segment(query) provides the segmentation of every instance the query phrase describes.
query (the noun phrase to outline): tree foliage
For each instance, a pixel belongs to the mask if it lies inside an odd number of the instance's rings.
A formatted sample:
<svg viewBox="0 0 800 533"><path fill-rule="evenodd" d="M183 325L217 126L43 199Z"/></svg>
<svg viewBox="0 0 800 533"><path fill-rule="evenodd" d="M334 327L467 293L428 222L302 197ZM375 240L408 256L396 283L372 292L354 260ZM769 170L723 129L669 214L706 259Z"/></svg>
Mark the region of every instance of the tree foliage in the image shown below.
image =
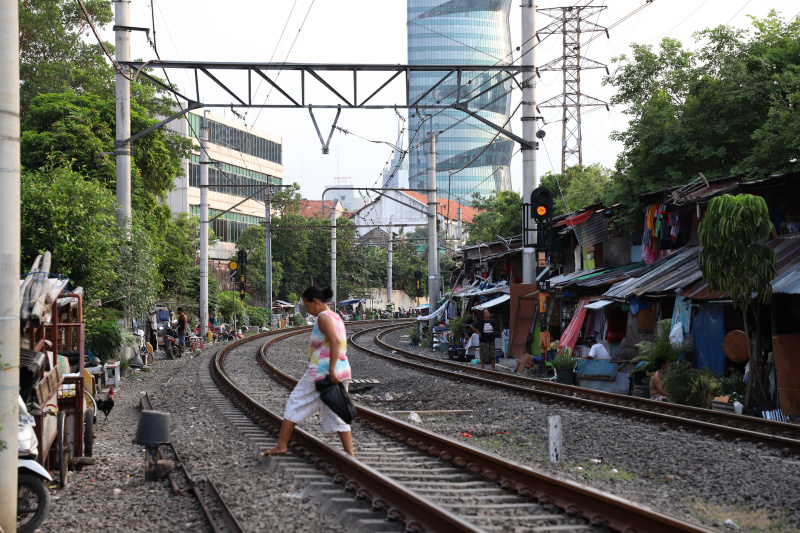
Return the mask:
<svg viewBox="0 0 800 533"><path fill-rule="evenodd" d="M564 174L555 174L549 171L541 177L541 186L546 187L553 193L553 214L558 215L565 214L602 201L611 182L611 171L598 164L593 164L588 166L578 165L568 168Z"/></svg>
<svg viewBox="0 0 800 533"><path fill-rule="evenodd" d="M735 196L725 195L712 198L705 216L698 227L698 235L703 246L699 259L699 265L712 292L728 291L736 309L747 309L755 293L764 304L769 303L771 296L771 283L776 271L776 252L766 244L773 228L766 203L763 197L745 194Z"/></svg>
<svg viewBox="0 0 800 533"><path fill-rule="evenodd" d="M496 241L499 236L506 238L522 234L522 197L514 191L503 191L495 195L487 197L481 197L477 193L473 195L472 207L480 211L474 218L472 222L465 225L469 233L467 244L471 245L476 243Z"/></svg>
<svg viewBox="0 0 800 533"><path fill-rule="evenodd" d="M35 172L23 172L21 180L21 258L23 271L27 271L38 254L49 250L52 254L51 273L68 276L73 286L83 286L88 298L107 299L117 280L116 265L121 237L116 224L116 211L115 198L108 189L66 167L41 168Z"/></svg>
<svg viewBox="0 0 800 533"><path fill-rule="evenodd" d="M753 19L752 31L723 26L699 32L695 37L706 42L696 50L689 50L676 40L664 38L657 50L650 45L632 45L632 56L622 55L612 60L619 66L604 82L617 88L611 103L624 106L630 120L628 128L611 135L624 146L617 160L615 178L608 196L608 203L624 202L633 213L639 207L629 200L643 193L689 182L701 172L709 178L732 176L755 178L800 168L800 114L796 112L800 97L800 20L787 22L772 11L764 20Z"/></svg>

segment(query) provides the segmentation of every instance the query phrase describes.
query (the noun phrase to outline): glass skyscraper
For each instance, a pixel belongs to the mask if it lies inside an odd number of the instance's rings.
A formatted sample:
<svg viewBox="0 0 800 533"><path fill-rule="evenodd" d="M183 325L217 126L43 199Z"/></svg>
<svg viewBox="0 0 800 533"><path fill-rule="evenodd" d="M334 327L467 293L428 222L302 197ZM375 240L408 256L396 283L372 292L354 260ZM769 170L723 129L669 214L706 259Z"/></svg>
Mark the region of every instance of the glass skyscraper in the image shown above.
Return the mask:
<svg viewBox="0 0 800 533"><path fill-rule="evenodd" d="M477 120L456 109L419 111L432 117L423 122L411 108L409 124L409 187L420 189L426 188L426 158L429 144L425 142L432 123L435 131L445 131L436 138L437 196L470 205L472 194L476 192L485 196L511 188L509 165L514 146L513 142ZM408 63L414 65L504 65L512 61L508 18L511 0L408 0ZM469 108L497 125L509 128L511 82L509 80L468 103ZM462 91L461 100L469 99L489 87L497 74L473 72L462 74L462 85L471 82ZM457 102L457 76L453 75L423 98L421 103L444 104ZM410 74L409 103L414 102L441 79L445 72Z"/></svg>

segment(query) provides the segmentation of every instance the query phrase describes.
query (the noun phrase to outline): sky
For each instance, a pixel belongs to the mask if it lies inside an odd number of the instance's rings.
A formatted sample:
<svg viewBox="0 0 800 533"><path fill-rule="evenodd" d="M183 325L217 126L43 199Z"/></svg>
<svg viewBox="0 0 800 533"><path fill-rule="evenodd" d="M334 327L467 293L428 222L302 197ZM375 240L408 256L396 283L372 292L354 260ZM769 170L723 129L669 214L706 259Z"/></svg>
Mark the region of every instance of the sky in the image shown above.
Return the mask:
<svg viewBox="0 0 800 533"><path fill-rule="evenodd" d="M193 0L131 0L131 26L152 28L154 19L158 51L164 60L239 62L372 63L407 64L406 1L396 0L249 0ZM299 182L302 196L319 200L326 186L333 186L337 177L348 177L355 187L380 187L380 174L393 153L389 145L363 140L396 142L399 121L394 110L343 110L337 124L354 134L334 133L327 156L322 154L321 146L307 109L235 109L243 118L243 123L284 138L284 183ZM628 53L631 42L656 45L664 37L676 38L690 48L695 48L694 32L722 24L750 28L749 14L763 19L772 8L788 19L799 15L800 5L794 0L656 0L611 30L609 39L602 35L583 49L584 56L607 65L613 72L612 58ZM623 108L584 108L582 126L584 166L595 163L612 168L622 145L608 138L612 132L624 130L628 121ZM610 27L644 4L646 0L567 0L537 0L538 9L570 5L608 6L589 20L601 26ZM537 154L537 175L560 170L561 144L560 109L542 109L546 135ZM601 85L604 70L588 70L581 73L581 92L607 102L613 94L613 87ZM560 72L545 72L537 83L537 98L539 102L560 94L562 83ZM536 47L536 65L541 65L562 55L561 36L551 36ZM156 59L142 32L132 32L132 58ZM512 47L520 46L520 3L512 2L510 20ZM231 97L210 85L200 88L206 102L230 102ZM319 109L315 114L323 135L327 136L336 111ZM511 164L513 190L522 190L521 155L517 154ZM282 97L263 82L256 93L254 101L281 101ZM404 96L402 83L389 85L386 101L401 102ZM172 73L172 81L192 95L193 80L182 74ZM236 91L247 92L246 78L232 76L224 80ZM376 76L364 75L360 95L383 82ZM344 91L349 80L331 75L331 84ZM287 88L297 87L290 73L280 73ZM519 115L510 122L513 133L521 134ZM541 28L553 19L537 14L536 26ZM306 98L313 103L320 93L309 87ZM512 92L512 110L517 106L522 92ZM114 43L110 25L101 35ZM217 113L233 117L231 109L217 109Z"/></svg>

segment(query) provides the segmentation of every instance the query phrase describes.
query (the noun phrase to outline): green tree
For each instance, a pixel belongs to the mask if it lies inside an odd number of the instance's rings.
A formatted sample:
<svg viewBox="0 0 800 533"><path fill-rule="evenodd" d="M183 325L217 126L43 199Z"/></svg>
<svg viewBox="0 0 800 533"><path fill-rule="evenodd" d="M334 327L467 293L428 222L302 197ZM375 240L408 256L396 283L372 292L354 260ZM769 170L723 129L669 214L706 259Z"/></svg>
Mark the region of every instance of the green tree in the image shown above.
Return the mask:
<svg viewBox="0 0 800 533"><path fill-rule="evenodd" d="M755 294L761 303L766 304L771 300L772 290L771 283L776 273L776 253L766 243L773 229L766 203L762 197L744 194L737 196L725 195L711 199L705 216L698 227L698 235L703 246L698 263L711 292L728 292L735 308L742 311L745 329L748 334L748 312L753 303ZM749 404L754 381L763 387L755 354L748 341L748 349L750 353L750 376L745 404Z"/></svg>
<svg viewBox="0 0 800 533"><path fill-rule="evenodd" d="M200 266L194 266L189 270L185 295L185 299L192 303L194 307L199 308L200 292ZM220 304L220 295L221 293L217 277L211 273L208 278L208 284L209 312L219 308Z"/></svg>
<svg viewBox="0 0 800 533"><path fill-rule="evenodd" d="M480 211L474 218L472 222L465 224L469 234L467 245L477 244L475 243L496 241L498 236L509 237L522 234L522 200L520 195L513 191L504 191L488 197L480 197L477 193L473 195L472 207Z"/></svg>
<svg viewBox="0 0 800 533"><path fill-rule="evenodd" d="M100 47L92 35L87 39L90 29L78 4L69 0L19 0L20 91L21 107L24 115L30 103L36 96L47 93L59 93L69 90L78 92L113 93L113 71ZM111 4L102 0L85 0L84 4L96 26L101 27L111 23L113 19Z"/></svg>
<svg viewBox="0 0 800 533"><path fill-rule="evenodd" d="M237 329L247 322L246 303L241 300L238 292L234 291L226 291L219 294L219 312L223 315L224 321L232 326L234 325L234 318ZM245 295L245 302L250 300L249 295Z"/></svg>
<svg viewBox="0 0 800 533"><path fill-rule="evenodd" d="M41 168L35 172L23 172L21 179L21 257L23 272L27 271L38 253L49 250L52 254L51 273L69 276L73 286L84 286L88 301L94 298L107 299L117 282L115 267L119 251L118 245L120 236L116 223L116 207L114 195L106 188L65 167Z"/></svg>
<svg viewBox="0 0 800 533"><path fill-rule="evenodd" d="M116 281L112 294L112 299L123 304L130 315L139 317L146 316L152 311L154 305L158 299L162 278L159 273L157 259L157 250L149 235L140 223L134 221L131 225L130 234L130 239L119 239L118 243L119 249L115 266L116 274Z"/></svg>
<svg viewBox="0 0 800 533"><path fill-rule="evenodd" d="M556 174L549 172L541 177L541 186L546 187L554 194L553 211L555 215L565 214L602 201L611 182L611 171L598 164L593 164L588 166L578 165L568 168L565 174ZM563 207L566 201L567 210Z"/></svg>
<svg viewBox="0 0 800 533"><path fill-rule="evenodd" d="M164 236L164 249L159 251L160 258L159 269L163 277L162 288L162 294L183 296L187 289L192 269L195 265L199 240L199 218L185 213L179 213L174 219L170 219L167 224L167 230Z"/></svg>
<svg viewBox="0 0 800 533"><path fill-rule="evenodd" d="M624 107L631 120L626 130L611 135L624 146L617 160L615 178L608 194L608 203L624 202L629 217L641 207L629 200L643 193L689 182L700 172L710 178L736 175L753 178L800 168L800 116L796 111L800 81L800 20L786 22L772 11L764 20L753 20L753 31L721 26L698 33L695 38L706 43L692 52L673 39L664 39L656 52L651 45L632 45L633 55L614 58L617 68L603 83L614 85L617 91L610 102Z"/></svg>

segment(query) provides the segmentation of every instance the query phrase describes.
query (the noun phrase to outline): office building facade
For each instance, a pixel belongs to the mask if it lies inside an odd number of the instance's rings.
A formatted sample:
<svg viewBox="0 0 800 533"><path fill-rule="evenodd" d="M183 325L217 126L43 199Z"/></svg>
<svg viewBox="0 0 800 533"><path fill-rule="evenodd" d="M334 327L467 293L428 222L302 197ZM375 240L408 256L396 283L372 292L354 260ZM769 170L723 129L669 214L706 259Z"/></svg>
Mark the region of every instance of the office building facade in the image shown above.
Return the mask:
<svg viewBox="0 0 800 533"><path fill-rule="evenodd" d="M258 193L253 185L268 184L280 185L283 181L283 143L281 138L253 128L246 127L239 121L208 112L209 160L213 162L208 165L209 189L208 195L209 219L221 215L209 224L217 240L209 249L209 259L213 262L227 262L235 252L235 242L250 225L263 224L265 216L265 204L266 190ZM203 110L187 113L187 119L170 122L170 128L192 139L196 147L190 157L184 160L185 175L175 181L176 188L169 193L168 201L173 214L184 212L200 217L200 148L199 144L200 126ZM255 192L253 197L237 205Z"/></svg>
<svg viewBox="0 0 800 533"><path fill-rule="evenodd" d="M409 187L416 189L426 189L426 160L429 144L425 141L431 128L441 132L436 138L437 196L470 205L472 194L476 192L484 196L511 189L510 162L514 147L512 141L497 135L497 131L455 109L427 111L431 118L423 121L412 108L409 119ZM508 18L511 0L408 0L408 62L415 65L503 65L512 61ZM469 102L468 107L493 123L509 128L511 82L506 82ZM409 101L414 102L440 80L444 72L410 74ZM432 104L455 103L457 98L456 79L454 75L425 96L422 102ZM470 89L460 95L462 101L478 95L496 78L490 73L475 72L461 75L468 76Z"/></svg>

